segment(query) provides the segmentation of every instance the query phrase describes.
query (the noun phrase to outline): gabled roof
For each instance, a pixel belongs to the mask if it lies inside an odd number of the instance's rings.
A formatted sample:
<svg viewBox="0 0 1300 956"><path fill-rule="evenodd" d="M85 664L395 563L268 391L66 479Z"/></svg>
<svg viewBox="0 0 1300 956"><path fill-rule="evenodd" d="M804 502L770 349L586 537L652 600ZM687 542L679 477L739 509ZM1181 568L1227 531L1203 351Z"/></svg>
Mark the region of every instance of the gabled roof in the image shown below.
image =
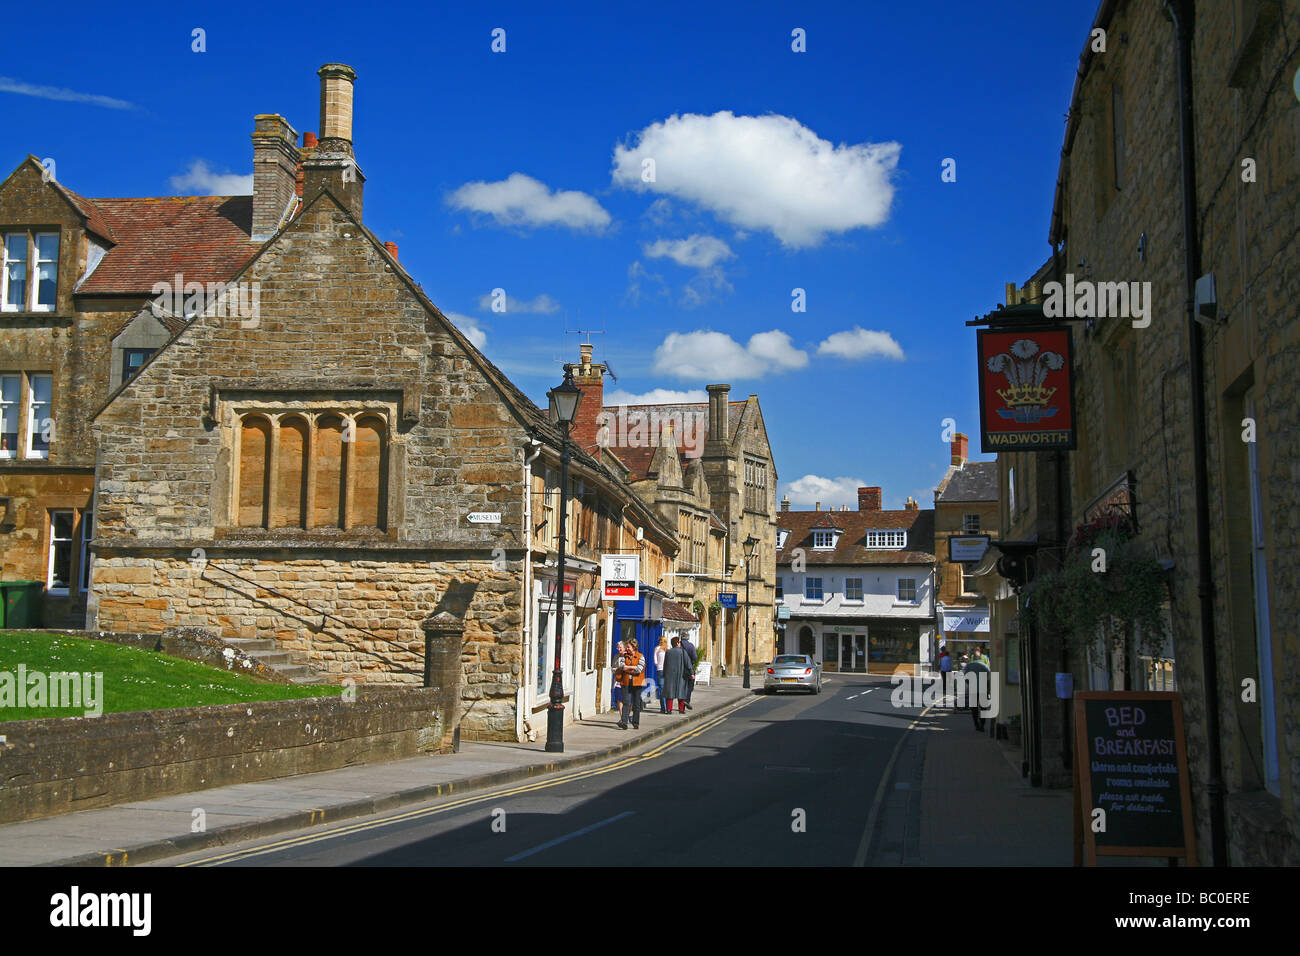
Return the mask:
<svg viewBox="0 0 1300 956"><path fill-rule="evenodd" d="M174 283L177 273L187 282L211 283L228 281L254 257L261 246L251 242L252 196L227 197L158 197L88 200L77 196L79 202L92 205L109 230L108 237L115 243L79 289L78 294L150 294L155 282Z"/></svg>
<svg viewBox="0 0 1300 956"><path fill-rule="evenodd" d="M693 623L699 623L699 618L681 604L670 599L664 598L663 603L663 620Z"/></svg>
<svg viewBox="0 0 1300 956"><path fill-rule="evenodd" d="M784 546L777 553L777 563L790 565L795 549L802 548L808 565L932 564L934 560L934 510L919 510L883 511L782 511L777 516L778 528L789 531ZM865 545L865 535L868 530L908 530L906 550L868 549ZM840 530L834 549L816 550L813 546L813 529L831 529Z"/></svg>
<svg viewBox="0 0 1300 956"><path fill-rule="evenodd" d="M968 462L952 473L938 499L940 503L995 501L999 499L999 480L997 462Z"/></svg>

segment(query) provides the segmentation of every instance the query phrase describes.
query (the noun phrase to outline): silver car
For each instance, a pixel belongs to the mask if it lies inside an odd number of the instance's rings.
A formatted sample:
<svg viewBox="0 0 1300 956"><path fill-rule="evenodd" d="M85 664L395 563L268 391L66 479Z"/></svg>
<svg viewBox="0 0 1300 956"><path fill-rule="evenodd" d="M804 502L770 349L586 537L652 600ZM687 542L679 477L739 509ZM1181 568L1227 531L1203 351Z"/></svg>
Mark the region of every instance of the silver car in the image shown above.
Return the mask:
<svg viewBox="0 0 1300 956"><path fill-rule="evenodd" d="M784 689L798 689L819 695L821 688L822 666L809 655L798 655L788 654L778 656L766 669L764 688L765 694Z"/></svg>

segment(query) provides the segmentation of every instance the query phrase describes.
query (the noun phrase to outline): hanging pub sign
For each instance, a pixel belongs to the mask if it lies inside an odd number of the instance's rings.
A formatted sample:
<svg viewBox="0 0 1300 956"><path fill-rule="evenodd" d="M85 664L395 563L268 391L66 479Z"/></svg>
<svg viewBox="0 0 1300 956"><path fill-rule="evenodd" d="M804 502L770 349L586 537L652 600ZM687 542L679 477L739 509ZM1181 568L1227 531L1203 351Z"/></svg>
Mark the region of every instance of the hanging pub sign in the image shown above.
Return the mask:
<svg viewBox="0 0 1300 956"><path fill-rule="evenodd" d="M1005 329L1001 328L978 329L979 387L982 452L1068 450L1077 447L1073 403L1072 334L1068 326Z"/></svg>
<svg viewBox="0 0 1300 956"><path fill-rule="evenodd" d="M601 568L602 598L608 600L636 600L639 596L639 554L604 554L601 558Z"/></svg>

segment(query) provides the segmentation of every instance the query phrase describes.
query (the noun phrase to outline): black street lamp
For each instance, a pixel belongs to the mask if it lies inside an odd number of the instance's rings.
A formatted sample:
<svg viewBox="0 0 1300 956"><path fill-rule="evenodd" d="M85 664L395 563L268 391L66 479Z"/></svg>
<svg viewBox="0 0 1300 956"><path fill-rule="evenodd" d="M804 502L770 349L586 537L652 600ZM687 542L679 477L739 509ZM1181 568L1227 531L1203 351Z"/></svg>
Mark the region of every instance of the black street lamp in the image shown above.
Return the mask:
<svg viewBox="0 0 1300 956"><path fill-rule="evenodd" d="M569 429L575 418L582 395L582 390L573 383L571 370L566 368L564 382L547 393L550 404L551 417L561 428L561 465L558 539L557 588L555 623L555 658L550 693L550 706L548 710L546 752L564 752L563 734L564 712L562 678L563 607L565 584L568 471L571 456L569 442Z"/></svg>
<svg viewBox="0 0 1300 956"><path fill-rule="evenodd" d="M745 659L743 679L743 687L748 690L751 686L750 663L750 583L752 572L751 566L760 540L756 537L750 536L745 541L746 600L745 631Z"/></svg>

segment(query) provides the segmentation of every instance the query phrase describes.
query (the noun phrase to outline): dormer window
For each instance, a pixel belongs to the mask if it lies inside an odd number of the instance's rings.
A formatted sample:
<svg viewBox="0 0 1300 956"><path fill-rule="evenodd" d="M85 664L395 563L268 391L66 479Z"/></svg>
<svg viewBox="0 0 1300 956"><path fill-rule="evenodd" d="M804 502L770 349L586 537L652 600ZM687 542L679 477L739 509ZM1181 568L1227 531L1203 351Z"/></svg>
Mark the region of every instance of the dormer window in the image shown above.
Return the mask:
<svg viewBox="0 0 1300 956"><path fill-rule="evenodd" d="M874 530L865 532L865 545L866 549L887 550L905 549L907 542L907 532L903 530Z"/></svg>
<svg viewBox="0 0 1300 956"><path fill-rule="evenodd" d="M0 309L7 312L43 312L54 311L56 302L59 235L58 231L34 231L21 230L3 233L3 261L0 273Z"/></svg>
<svg viewBox="0 0 1300 956"><path fill-rule="evenodd" d="M777 551L783 549L789 534L788 530L777 529L777 544L776 542Z"/></svg>
<svg viewBox="0 0 1300 956"><path fill-rule="evenodd" d="M815 550L832 550L835 546L836 532L832 530L813 530L813 545Z"/></svg>

